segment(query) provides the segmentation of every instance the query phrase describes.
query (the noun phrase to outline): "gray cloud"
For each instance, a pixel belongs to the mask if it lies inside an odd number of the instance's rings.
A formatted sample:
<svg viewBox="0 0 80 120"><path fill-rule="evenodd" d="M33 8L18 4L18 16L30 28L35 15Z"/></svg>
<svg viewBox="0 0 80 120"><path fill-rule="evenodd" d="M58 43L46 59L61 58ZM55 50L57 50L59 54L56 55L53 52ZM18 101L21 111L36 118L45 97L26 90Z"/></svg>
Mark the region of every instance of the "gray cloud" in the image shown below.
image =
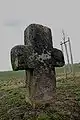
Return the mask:
<svg viewBox="0 0 80 120"><path fill-rule="evenodd" d="M16 27L21 25L23 23L19 20L5 20L4 22L4 26L12 27Z"/></svg>

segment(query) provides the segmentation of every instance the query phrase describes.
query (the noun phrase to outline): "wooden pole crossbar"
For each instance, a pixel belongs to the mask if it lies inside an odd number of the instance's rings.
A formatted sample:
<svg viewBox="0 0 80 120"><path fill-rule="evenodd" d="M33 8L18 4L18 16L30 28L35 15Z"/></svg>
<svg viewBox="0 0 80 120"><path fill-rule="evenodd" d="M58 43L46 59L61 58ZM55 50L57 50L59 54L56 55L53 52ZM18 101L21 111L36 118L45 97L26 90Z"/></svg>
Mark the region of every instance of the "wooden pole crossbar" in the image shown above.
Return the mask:
<svg viewBox="0 0 80 120"><path fill-rule="evenodd" d="M64 42L59 43L61 44L60 45L64 44L70 41L68 40Z"/></svg>

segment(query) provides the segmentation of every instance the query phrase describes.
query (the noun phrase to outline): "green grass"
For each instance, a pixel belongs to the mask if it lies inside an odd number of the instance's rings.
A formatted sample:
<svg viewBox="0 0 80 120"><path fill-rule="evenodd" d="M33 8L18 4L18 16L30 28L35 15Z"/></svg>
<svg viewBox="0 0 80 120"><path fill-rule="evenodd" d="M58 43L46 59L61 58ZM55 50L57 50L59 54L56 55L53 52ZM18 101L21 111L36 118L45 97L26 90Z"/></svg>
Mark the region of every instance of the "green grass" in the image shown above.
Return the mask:
<svg viewBox="0 0 80 120"><path fill-rule="evenodd" d="M25 72L23 71L14 72L10 71L6 72L0 72L0 120L80 120L80 68L78 64L75 65L76 75L74 79L70 74L66 80L65 77L63 73L63 68L57 68L56 71L56 76L57 78L56 83L57 85L56 90L56 94L54 100L51 104L50 106L46 106L42 105L43 106L37 106L36 108L36 112L30 105L26 103L25 96L27 93L25 86Z"/></svg>
<svg viewBox="0 0 80 120"><path fill-rule="evenodd" d="M80 64L77 63L73 65L75 73L76 72L80 72ZM64 67L57 67L57 69L56 67L57 73L64 73ZM67 64L66 67L67 69Z"/></svg>

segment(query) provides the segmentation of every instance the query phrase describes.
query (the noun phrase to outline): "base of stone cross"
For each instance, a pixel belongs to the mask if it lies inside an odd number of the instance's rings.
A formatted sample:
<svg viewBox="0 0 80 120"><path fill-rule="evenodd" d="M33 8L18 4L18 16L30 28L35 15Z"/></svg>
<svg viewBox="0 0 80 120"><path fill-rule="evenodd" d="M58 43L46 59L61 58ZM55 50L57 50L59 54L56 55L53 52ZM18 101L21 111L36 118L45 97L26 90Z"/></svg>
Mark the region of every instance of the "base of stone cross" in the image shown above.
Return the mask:
<svg viewBox="0 0 80 120"><path fill-rule="evenodd" d="M31 101L28 96L25 97L26 103L30 104L33 108L39 107L42 106L50 106L50 105L55 103L56 97L56 92L55 90L53 98L45 101Z"/></svg>
<svg viewBox="0 0 80 120"><path fill-rule="evenodd" d="M30 104L33 108L36 108L38 105L38 107L41 106L50 106L50 104L55 103L56 96L56 92L54 92L54 97L52 99L45 101L31 101L28 96L25 97L26 103Z"/></svg>
<svg viewBox="0 0 80 120"><path fill-rule="evenodd" d="M55 88L56 90L56 82L55 71L54 73L55 69L53 70L50 69L50 72L49 69L46 68L46 70L43 68L39 68L39 70L34 70L34 72L32 75L32 71L28 70L26 70L26 89L27 87L26 91L27 89L26 102L30 103L33 107L34 107L39 104L39 105L41 104L45 104L50 103L54 100L56 91Z"/></svg>

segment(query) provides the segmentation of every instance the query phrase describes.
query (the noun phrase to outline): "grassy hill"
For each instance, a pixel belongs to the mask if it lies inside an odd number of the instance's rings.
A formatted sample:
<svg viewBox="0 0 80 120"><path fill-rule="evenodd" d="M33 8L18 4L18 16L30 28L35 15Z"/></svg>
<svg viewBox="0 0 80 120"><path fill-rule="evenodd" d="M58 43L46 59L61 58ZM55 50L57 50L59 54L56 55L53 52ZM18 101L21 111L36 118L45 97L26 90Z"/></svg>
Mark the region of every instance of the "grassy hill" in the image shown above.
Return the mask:
<svg viewBox="0 0 80 120"><path fill-rule="evenodd" d="M80 120L80 68L79 64L75 64L75 68L76 74L74 79L72 76L73 75L69 75L67 79L65 77L63 73L63 68L57 68L56 71L56 78L57 76L56 85L57 83L56 90L56 94L53 102L49 105L37 106L34 110L27 102L26 104L25 96L27 92L25 86L25 72L23 71L14 72L10 71L6 72L0 72L0 120Z"/></svg>

